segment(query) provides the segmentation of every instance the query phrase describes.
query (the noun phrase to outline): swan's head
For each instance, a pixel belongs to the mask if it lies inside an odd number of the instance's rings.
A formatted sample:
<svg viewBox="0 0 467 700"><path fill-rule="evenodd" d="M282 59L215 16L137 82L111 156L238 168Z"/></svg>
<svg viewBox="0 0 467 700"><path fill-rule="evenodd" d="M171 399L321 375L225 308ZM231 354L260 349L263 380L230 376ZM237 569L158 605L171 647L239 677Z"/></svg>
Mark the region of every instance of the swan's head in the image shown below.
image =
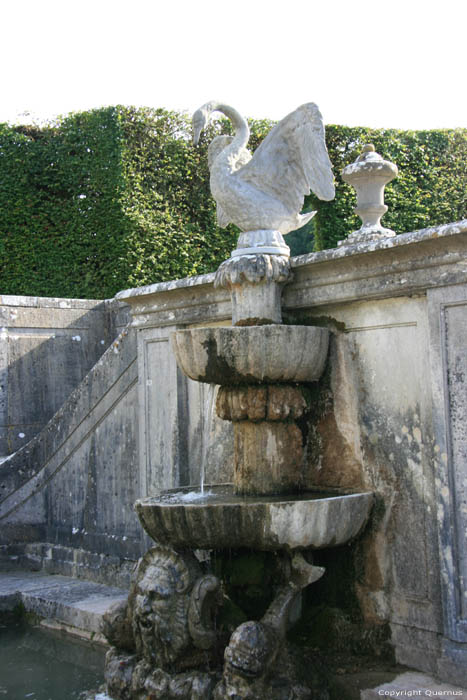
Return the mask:
<svg viewBox="0 0 467 700"><path fill-rule="evenodd" d="M209 118L211 112L210 105L204 105L196 111L193 115L192 119L193 135L193 144L196 145L198 144L200 136L202 132L207 125Z"/></svg>

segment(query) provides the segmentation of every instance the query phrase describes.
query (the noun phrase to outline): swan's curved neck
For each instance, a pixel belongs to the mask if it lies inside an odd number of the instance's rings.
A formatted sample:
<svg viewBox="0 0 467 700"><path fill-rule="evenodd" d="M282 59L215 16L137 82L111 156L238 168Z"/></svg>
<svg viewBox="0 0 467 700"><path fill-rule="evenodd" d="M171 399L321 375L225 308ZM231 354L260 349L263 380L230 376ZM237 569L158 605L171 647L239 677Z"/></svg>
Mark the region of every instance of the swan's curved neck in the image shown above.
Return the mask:
<svg viewBox="0 0 467 700"><path fill-rule="evenodd" d="M231 163L236 160L240 152L247 144L249 139L250 133L248 125L245 119L233 108L228 105L216 102L211 102L206 105L206 109L211 113L217 111L222 113L232 121L235 129L235 135L231 144L222 151L223 161L226 157Z"/></svg>

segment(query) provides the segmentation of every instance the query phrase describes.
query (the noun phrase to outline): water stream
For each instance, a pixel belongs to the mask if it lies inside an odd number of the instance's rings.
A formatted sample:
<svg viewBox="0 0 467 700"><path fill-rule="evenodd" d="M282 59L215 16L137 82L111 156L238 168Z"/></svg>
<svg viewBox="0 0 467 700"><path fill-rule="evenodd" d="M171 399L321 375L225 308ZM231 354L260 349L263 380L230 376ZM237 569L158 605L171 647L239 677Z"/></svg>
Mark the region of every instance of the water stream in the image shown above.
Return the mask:
<svg viewBox="0 0 467 700"><path fill-rule="evenodd" d="M202 424L202 447L200 471L200 493L204 496L204 485L207 459L210 442L213 416L217 385L215 384L203 385L203 404L204 406Z"/></svg>

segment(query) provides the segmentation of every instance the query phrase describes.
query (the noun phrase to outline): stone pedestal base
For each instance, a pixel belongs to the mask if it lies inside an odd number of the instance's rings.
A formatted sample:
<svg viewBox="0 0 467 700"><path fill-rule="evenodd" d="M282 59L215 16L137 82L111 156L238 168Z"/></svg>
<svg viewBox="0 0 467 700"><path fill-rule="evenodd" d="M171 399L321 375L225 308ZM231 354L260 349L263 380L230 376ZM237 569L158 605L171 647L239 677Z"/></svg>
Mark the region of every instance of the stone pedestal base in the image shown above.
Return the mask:
<svg viewBox="0 0 467 700"><path fill-rule="evenodd" d="M279 583L273 599L260 620L249 620L236 627L231 635L221 609L228 597L221 593L221 581L211 574L202 575L196 559L190 551L178 552L166 547L156 546L149 550L140 562L134 575L128 599L106 613L103 631L106 638L112 646L106 655L105 678L109 694L116 700L220 700L268 698L274 700L289 698L312 698L311 687L317 684L309 672L309 663L300 663L287 642L286 635L297 614L297 602L303 590L322 576L325 569L308 563L301 553L287 554L280 560Z"/></svg>
<svg viewBox="0 0 467 700"><path fill-rule="evenodd" d="M231 286L232 310L232 325L254 325L279 324L282 322L281 311L281 303L282 285L272 281L265 281L261 283L251 284L244 283Z"/></svg>

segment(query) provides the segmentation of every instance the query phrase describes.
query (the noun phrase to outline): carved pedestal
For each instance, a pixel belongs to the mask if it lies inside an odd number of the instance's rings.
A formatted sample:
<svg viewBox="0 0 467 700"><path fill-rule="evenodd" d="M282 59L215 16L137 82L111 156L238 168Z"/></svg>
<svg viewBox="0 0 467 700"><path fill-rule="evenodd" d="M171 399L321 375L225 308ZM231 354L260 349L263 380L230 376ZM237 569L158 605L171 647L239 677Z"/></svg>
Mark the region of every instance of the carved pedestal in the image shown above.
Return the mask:
<svg viewBox="0 0 467 700"><path fill-rule="evenodd" d="M304 415L307 409L306 400L303 391L300 387L288 385L261 385L263 386L221 387L218 394L216 410L219 417L233 422L234 432L234 492L240 495L267 495L291 493L296 491L302 479L303 457L303 435L296 421Z"/></svg>
<svg viewBox="0 0 467 700"><path fill-rule="evenodd" d="M282 322L281 309L281 297L283 285L291 279L290 260L285 252L289 250L284 243L284 247L276 247L276 254L270 254L273 249L265 246L254 248L239 248L232 252L233 257L222 263L216 273L215 286L226 287L230 290L232 302L232 325L258 325ZM283 240L282 236L277 232L266 232L274 233ZM250 233L267 233L259 231ZM240 238L248 236L243 233ZM255 254L250 253L254 250Z"/></svg>
<svg viewBox="0 0 467 700"><path fill-rule="evenodd" d="M274 598L261 619L243 622L231 634L220 625L219 612L226 597L220 580L209 573L202 575L199 564L190 551L177 552L167 547L155 546L139 562L126 604L120 603L104 616L103 632L112 646L106 656L105 677L109 694L116 700L226 700L234 698L282 700L286 698L311 699L311 692L303 683L297 663L286 642L286 633L293 620L297 601L304 588L321 577L325 569L308 564L301 554L284 555L283 570Z"/></svg>

